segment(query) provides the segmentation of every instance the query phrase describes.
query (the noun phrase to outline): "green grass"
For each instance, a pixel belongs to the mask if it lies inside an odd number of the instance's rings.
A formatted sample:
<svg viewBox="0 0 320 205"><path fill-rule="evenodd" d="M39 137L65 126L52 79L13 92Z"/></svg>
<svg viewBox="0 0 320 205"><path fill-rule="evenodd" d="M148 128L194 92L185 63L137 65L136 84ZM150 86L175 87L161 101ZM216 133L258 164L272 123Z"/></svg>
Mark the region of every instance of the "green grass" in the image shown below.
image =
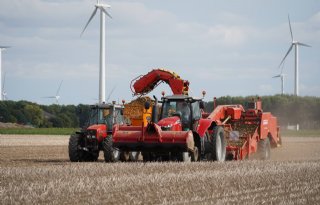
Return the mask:
<svg viewBox="0 0 320 205"><path fill-rule="evenodd" d="M293 130L281 130L281 135L287 137L320 137L320 130L301 130L297 131Z"/></svg>
<svg viewBox="0 0 320 205"><path fill-rule="evenodd" d="M74 128L7 128L5 129L0 129L0 134L13 134L30 135L69 135L80 129Z"/></svg>

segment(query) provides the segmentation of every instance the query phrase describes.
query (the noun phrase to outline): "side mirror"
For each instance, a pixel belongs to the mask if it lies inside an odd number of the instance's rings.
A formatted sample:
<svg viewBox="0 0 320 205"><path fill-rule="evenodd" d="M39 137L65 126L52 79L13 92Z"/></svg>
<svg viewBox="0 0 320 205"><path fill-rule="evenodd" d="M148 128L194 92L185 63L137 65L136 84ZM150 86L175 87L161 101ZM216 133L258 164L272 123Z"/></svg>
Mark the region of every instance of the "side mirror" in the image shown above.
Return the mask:
<svg viewBox="0 0 320 205"><path fill-rule="evenodd" d="M201 100L199 104L200 108L200 109L204 109L205 108L203 100L202 102Z"/></svg>
<svg viewBox="0 0 320 205"><path fill-rule="evenodd" d="M145 102L144 106L147 111L150 107L150 103L149 102Z"/></svg>

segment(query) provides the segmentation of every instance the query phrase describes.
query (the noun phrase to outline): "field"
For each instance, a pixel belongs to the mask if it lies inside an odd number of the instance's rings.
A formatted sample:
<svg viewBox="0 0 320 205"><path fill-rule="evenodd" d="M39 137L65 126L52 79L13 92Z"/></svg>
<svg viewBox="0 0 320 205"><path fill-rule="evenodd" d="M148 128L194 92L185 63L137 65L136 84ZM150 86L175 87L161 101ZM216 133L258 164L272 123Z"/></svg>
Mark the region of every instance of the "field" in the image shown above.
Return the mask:
<svg viewBox="0 0 320 205"><path fill-rule="evenodd" d="M254 160L223 162L225 163L208 162L186 163L117 163L107 164L103 162L102 153L97 163L69 163L67 150L68 136L60 135L51 136L35 135L0 135L0 204L150 204L283 204L320 204L320 137L283 137L283 147L272 150L272 159L268 161L260 161Z"/></svg>

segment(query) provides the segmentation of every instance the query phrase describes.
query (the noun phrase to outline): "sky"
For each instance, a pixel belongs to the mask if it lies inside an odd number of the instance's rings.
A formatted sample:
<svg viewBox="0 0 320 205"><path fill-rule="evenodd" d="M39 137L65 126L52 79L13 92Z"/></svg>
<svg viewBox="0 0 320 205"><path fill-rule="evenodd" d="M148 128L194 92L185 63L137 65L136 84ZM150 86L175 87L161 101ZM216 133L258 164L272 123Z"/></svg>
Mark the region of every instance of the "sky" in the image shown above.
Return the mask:
<svg viewBox="0 0 320 205"><path fill-rule="evenodd" d="M312 46L311 48L300 47L299 52L300 80L300 96L320 96L320 1L316 0L303 1L299 0L231 0L227 1L205 0L111 0L102 2L112 5L108 11L113 17L106 20L106 97L111 101L131 100L134 98L130 89L131 80L156 68L164 68L176 72L184 79L190 81L190 96L201 96L202 89L206 91L205 101L222 96L274 95L281 93L281 83L279 78L271 78L281 72L279 65L291 44L288 15L290 16L294 39ZM52 104L56 101L45 97L55 95L61 81L63 80L60 92L60 104L93 104L98 101L99 57L99 14L94 18L81 38L81 32L93 11L96 1L92 0L0 0L0 45L12 47L2 53L2 72L6 74L5 90L9 100L25 100L43 104ZM283 68L285 75L285 94L294 94L294 52L292 51L285 61ZM171 94L169 86L162 84L149 94L160 96L161 91Z"/></svg>

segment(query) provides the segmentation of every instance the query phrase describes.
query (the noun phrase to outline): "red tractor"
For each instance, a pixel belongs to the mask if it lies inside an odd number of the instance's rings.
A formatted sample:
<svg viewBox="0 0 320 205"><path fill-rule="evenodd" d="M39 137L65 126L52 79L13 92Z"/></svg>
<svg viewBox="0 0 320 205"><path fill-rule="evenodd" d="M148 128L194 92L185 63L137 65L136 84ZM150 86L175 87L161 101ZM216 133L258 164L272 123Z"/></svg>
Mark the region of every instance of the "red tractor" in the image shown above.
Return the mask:
<svg viewBox="0 0 320 205"><path fill-rule="evenodd" d="M104 153L104 158L106 162L114 162L119 160L126 161L129 159L129 153L125 152L121 152L117 149L114 149L112 145L112 126L115 124L123 124L123 105L118 105L114 103L110 104L106 104L92 105L90 111L90 117L88 121L88 125L83 129L81 131L71 135L69 141L69 157L72 162L97 161L101 149Z"/></svg>
<svg viewBox="0 0 320 205"><path fill-rule="evenodd" d="M143 161L173 160L184 161L212 160L219 161L249 158L253 153L258 152L261 159L270 159L270 148L279 146L281 142L277 118L267 112L263 112L260 99L249 103L245 110L242 105L220 105L215 108L212 113L203 113L204 105L202 99L190 97L187 93L180 92L184 90L186 84L180 83L179 92L181 93L175 95L162 97L160 112L158 115L158 102L156 97L151 119L145 127L143 124L139 126L115 125L113 131L113 146L116 148L126 152L133 151L141 151L143 156ZM156 81L162 80L169 83L170 87L173 87L169 80L163 78L163 71L168 72L160 69L149 72L146 76L151 76L158 73L152 81L144 76L137 80L135 84L143 85L139 92L144 90L148 92L153 89ZM145 109L149 109L150 103L145 103Z"/></svg>

